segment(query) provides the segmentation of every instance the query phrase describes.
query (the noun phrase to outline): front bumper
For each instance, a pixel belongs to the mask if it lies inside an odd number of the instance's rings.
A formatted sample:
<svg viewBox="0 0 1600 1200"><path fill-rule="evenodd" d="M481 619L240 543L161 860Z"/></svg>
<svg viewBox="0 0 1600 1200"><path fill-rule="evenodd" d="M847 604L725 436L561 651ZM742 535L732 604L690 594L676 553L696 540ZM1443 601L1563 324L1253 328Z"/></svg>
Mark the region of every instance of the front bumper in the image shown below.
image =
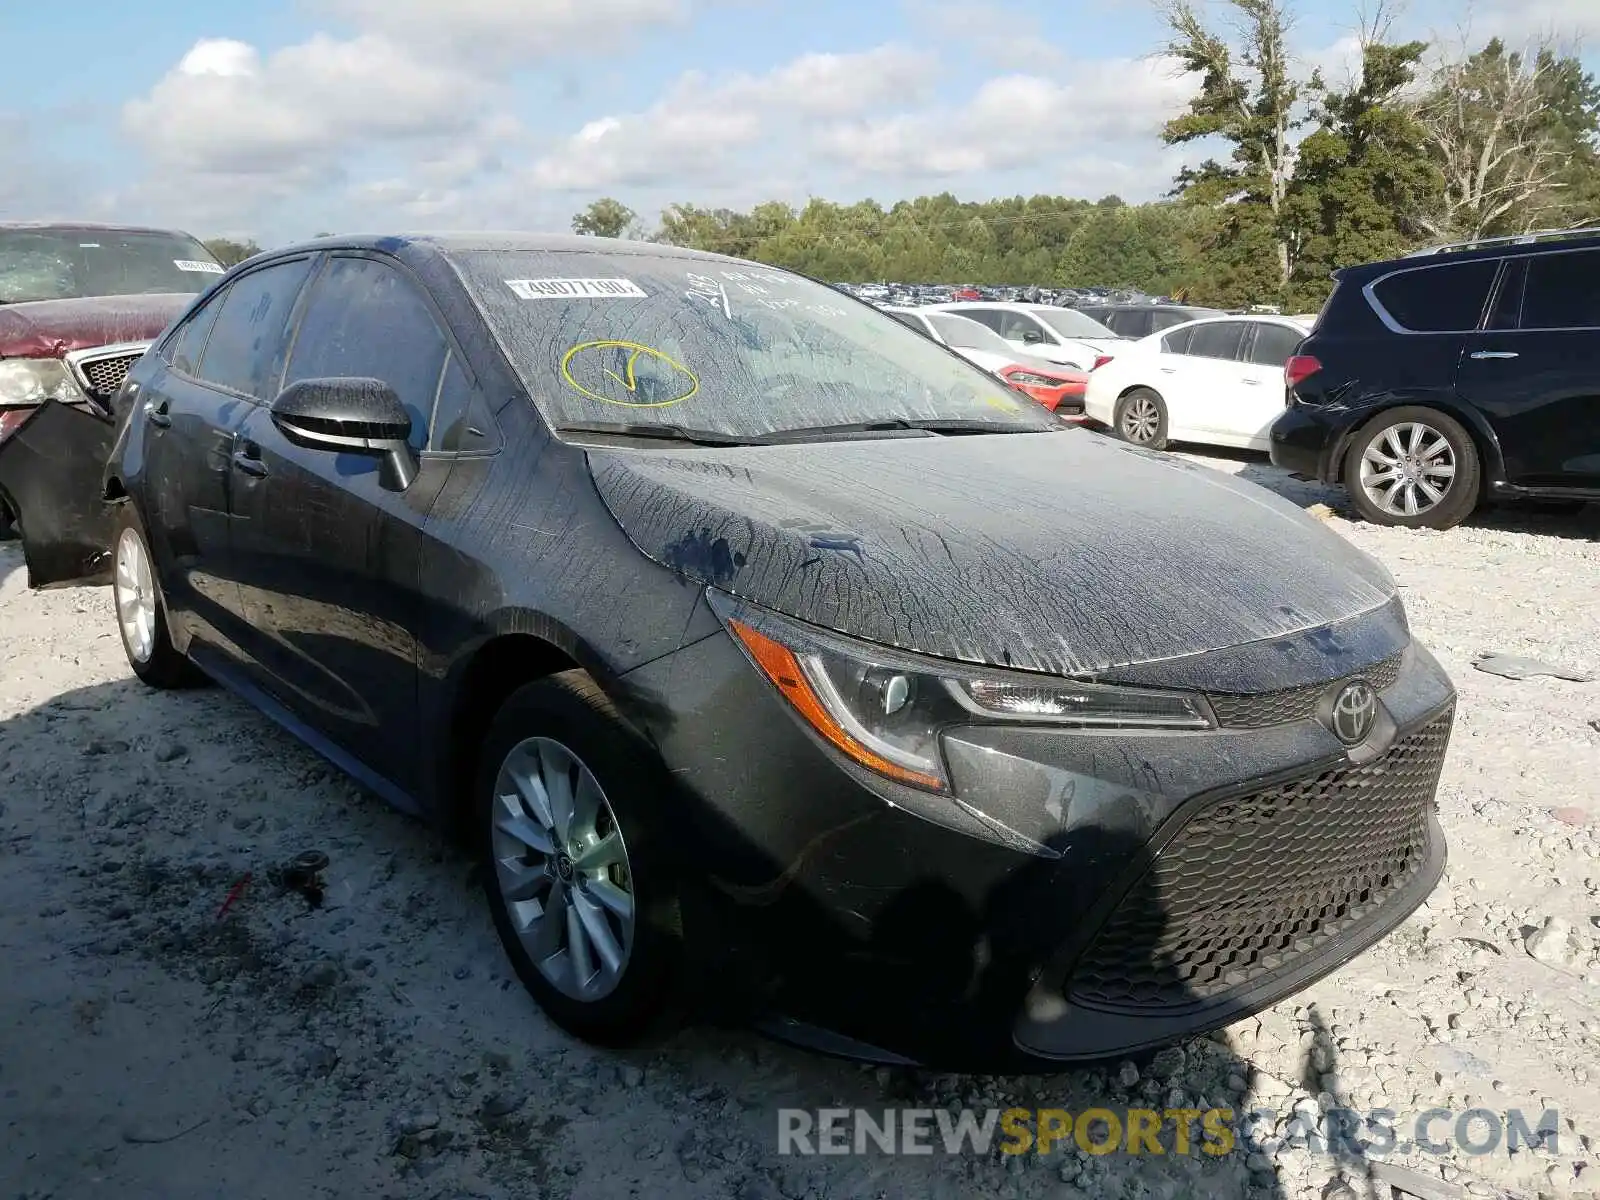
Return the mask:
<svg viewBox="0 0 1600 1200"><path fill-rule="evenodd" d="M1339 451L1350 423L1349 414L1341 410L1338 414L1312 406L1296 404L1288 408L1276 419L1269 432L1269 454L1273 464L1294 474L1328 483L1338 483L1340 474Z"/></svg>
<svg viewBox="0 0 1600 1200"><path fill-rule="evenodd" d="M686 866L685 930L700 961L690 975L715 982L712 1000L747 1018L782 1014L791 1031L825 1030L849 1039L850 1053L949 1069L1022 1070L1137 1051L1233 1022L1328 973L1383 936L1424 899L1442 872L1446 846L1432 809L1455 703L1449 680L1420 646L1404 650L1375 679L1385 716L1369 744L1348 755L1311 711L1326 685L1221 700L1227 728L1201 733L1144 733L980 726L949 732L944 742L956 798L901 789L846 762L807 733L720 631L628 676L626 683L687 800L679 849Z"/></svg>

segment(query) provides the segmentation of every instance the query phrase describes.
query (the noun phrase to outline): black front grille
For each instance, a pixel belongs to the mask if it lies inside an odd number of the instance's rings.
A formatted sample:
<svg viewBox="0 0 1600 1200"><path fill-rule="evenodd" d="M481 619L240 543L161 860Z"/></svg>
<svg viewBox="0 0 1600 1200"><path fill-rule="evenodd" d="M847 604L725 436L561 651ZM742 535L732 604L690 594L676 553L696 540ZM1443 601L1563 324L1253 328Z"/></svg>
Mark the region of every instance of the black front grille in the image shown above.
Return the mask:
<svg viewBox="0 0 1600 1200"><path fill-rule="evenodd" d="M98 359L83 363L81 368L90 393L95 398L109 402L121 387L132 367L143 356L141 351L130 354Z"/></svg>
<svg viewBox="0 0 1600 1200"><path fill-rule="evenodd" d="M1150 866L1115 909L1075 967L1069 990L1074 1001L1093 1007L1146 1013L1205 1005L1262 982L1322 950L1331 939L1372 913L1412 878L1428 858L1429 817L1451 730L1453 710L1395 743L1383 756L1365 765L1345 767L1210 804L1192 816L1156 854Z"/></svg>
<svg viewBox="0 0 1600 1200"><path fill-rule="evenodd" d="M1321 683L1297 688L1261 693L1215 693L1206 696L1220 725L1235 728L1259 728L1313 717L1321 699L1336 683ZM1380 693L1393 685L1399 677L1403 655L1397 654L1337 683L1363 678Z"/></svg>

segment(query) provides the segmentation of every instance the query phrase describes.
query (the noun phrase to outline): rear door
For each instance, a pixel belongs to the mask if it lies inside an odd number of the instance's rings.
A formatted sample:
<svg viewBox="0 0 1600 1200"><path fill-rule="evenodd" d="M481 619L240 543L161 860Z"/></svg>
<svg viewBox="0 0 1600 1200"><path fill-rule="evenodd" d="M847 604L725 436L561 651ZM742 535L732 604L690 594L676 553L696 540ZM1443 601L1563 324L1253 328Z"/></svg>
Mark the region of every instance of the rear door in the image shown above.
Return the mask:
<svg viewBox="0 0 1600 1200"><path fill-rule="evenodd" d="M378 458L294 445L278 429L267 406L252 410L240 434L235 463L234 535L245 607L254 630L252 650L261 685L324 736L404 791L413 791L418 761L417 632L421 608L419 565L427 516L457 454L492 452L496 444L494 424L427 294L408 272L386 260L350 253L329 258L308 293L281 386L310 378L367 377L390 383L412 416L411 448L420 456L418 473L404 490L392 490L381 481Z"/></svg>
<svg viewBox="0 0 1600 1200"><path fill-rule="evenodd" d="M1188 327L1188 338L1173 375L1168 376L1171 395L1168 400L1169 428L1173 437L1209 441L1230 427L1226 414L1243 389L1241 358L1248 328L1243 321L1208 321ZM1168 388L1161 393L1168 397Z"/></svg>
<svg viewBox="0 0 1600 1200"><path fill-rule="evenodd" d="M1270 321L1251 322L1244 346L1244 361L1240 387L1235 394L1231 404L1221 415L1221 432L1234 434L1253 448L1270 448L1270 428L1284 410L1284 366L1306 335L1296 326Z"/></svg>
<svg viewBox="0 0 1600 1200"><path fill-rule="evenodd" d="M272 262L238 276L191 315L168 345L169 360L143 387L136 402L140 410L123 451L139 510L163 577L164 599L176 633L216 644L233 654L248 637L230 544L231 462L237 432L280 370L288 321L313 260L304 256Z"/></svg>
<svg viewBox="0 0 1600 1200"><path fill-rule="evenodd" d="M1499 438L1509 482L1528 487L1600 488L1600 250L1586 249L1546 253L1507 260L1485 329L1469 338L1455 378L1458 395L1487 416Z"/></svg>

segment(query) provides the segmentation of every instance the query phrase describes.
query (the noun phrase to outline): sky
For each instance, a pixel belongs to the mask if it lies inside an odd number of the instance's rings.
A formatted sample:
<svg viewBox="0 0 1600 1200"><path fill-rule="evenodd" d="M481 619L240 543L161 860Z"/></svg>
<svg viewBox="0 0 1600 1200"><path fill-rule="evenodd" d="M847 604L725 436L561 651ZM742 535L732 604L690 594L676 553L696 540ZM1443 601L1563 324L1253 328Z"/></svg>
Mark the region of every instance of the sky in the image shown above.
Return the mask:
<svg viewBox="0 0 1600 1200"><path fill-rule="evenodd" d="M1196 148L1164 148L1157 132L1197 86L1159 54L1164 32L1152 0L250 0L76 0L60 3L0 3L0 44L7 46L7 84L0 96L0 219L92 219L146 223L276 244L325 232L567 228L572 214L602 194L622 199L650 225L668 203L744 208L763 200L895 200L948 189L964 200L1037 193L1140 201L1161 195ZM1517 43L1552 33L1582 47L1590 69L1600 69L1600 0L1444 0L1409 0L1394 31L1445 45L1502 35ZM1363 0L1290 0L1296 57L1338 75L1348 70Z"/></svg>

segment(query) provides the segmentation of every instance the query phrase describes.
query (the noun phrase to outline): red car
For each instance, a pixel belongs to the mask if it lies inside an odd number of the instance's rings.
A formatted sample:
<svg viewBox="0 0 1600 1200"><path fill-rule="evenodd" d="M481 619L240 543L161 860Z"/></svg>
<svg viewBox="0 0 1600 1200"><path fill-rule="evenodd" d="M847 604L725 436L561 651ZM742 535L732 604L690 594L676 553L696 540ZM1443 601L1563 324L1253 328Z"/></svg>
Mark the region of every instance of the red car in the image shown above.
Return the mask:
<svg viewBox="0 0 1600 1200"><path fill-rule="evenodd" d="M97 523L76 507L99 501L99 475L111 440L110 405L128 372L154 339L225 271L200 241L185 233L133 227L85 224L0 223L0 450L10 449L0 459L0 535L16 520L36 527L93 528ZM68 552L93 558L105 554L103 546L82 545ZM80 480L80 486L63 485L66 476Z"/></svg>
<svg viewBox="0 0 1600 1200"><path fill-rule="evenodd" d="M1089 378L1087 373L1064 367L1014 364L999 369L996 373L1017 389L1025 393L1064 420L1079 422L1084 419L1084 399Z"/></svg>

